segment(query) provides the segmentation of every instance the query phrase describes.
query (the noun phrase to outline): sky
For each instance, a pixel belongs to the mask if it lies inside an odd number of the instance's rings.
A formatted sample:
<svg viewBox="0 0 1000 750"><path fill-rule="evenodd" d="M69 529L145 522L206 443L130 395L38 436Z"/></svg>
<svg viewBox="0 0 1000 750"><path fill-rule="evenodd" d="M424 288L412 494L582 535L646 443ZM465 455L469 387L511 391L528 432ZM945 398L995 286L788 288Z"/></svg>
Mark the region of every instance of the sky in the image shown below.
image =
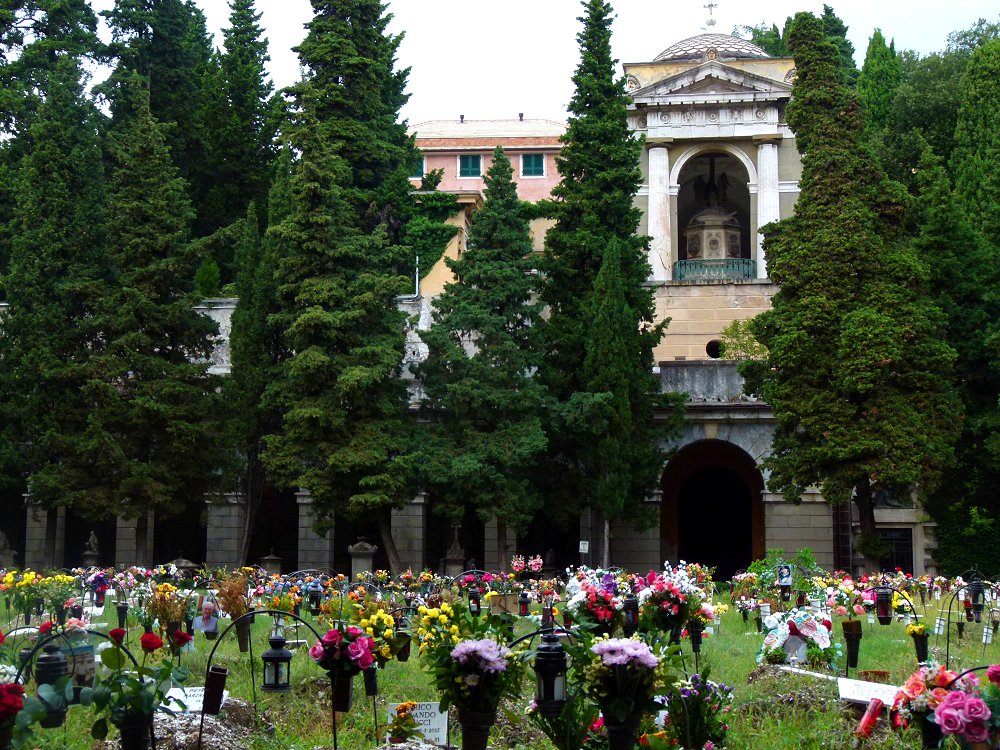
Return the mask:
<svg viewBox="0 0 1000 750"><path fill-rule="evenodd" d="M399 48L398 67L410 67L409 86L411 97L401 114L413 125L432 119L513 119L519 116L565 121L567 105L572 94L571 77L579 58L576 38L582 7L579 0L388 0L388 10L394 17L389 30L406 34ZM621 62L647 62L673 43L706 31L729 34L737 26L775 23L781 28L786 17L802 9L822 13L823 0L610 0L617 17L612 29L613 54ZM860 68L871 33L876 28L895 40L897 49L911 49L924 54L944 49L948 32L969 28L977 19L1000 20L1000 0L826 0L847 26ZM312 17L310 0L256 0L270 46L272 80L279 87L293 83L299 76L298 60L291 50L305 36L304 24ZM193 0L205 13L210 30L221 46L221 29L228 25L228 0ZM114 0L93 0L97 11L111 6ZM715 26L707 26L709 1L719 6L712 9Z"/></svg>

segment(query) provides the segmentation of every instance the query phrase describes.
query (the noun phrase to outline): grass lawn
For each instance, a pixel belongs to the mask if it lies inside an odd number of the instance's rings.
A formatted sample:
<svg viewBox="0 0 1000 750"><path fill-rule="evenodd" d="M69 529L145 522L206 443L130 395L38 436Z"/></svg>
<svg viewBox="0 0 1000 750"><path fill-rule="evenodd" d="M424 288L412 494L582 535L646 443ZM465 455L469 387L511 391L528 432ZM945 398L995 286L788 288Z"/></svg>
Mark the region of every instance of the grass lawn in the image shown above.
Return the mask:
<svg viewBox="0 0 1000 750"><path fill-rule="evenodd" d="M755 659L763 637L757 635L752 618L747 626L735 609L724 614L720 631L704 639L700 665L711 669L711 679L733 685L735 694L728 750L798 750L854 747L852 733L861 712L838 701L836 683L759 669ZM309 750L333 747L326 674L313 665L305 647L296 649L292 664L292 693L270 694L259 692L261 670L260 655L266 648L271 618L257 617L252 636L258 688L256 704L264 722L273 726L273 732L260 731L251 744L251 750ZM374 714L384 729L387 713L401 700L434 701L437 697L415 654L407 663L392 662L379 673L379 694L374 703L364 695L362 677L357 677L353 711L338 715L338 741L342 750L360 750L379 746L374 737ZM860 649L859 669L888 671L891 684L901 684L917 665L913 645L901 622L886 626L865 624ZM506 704L491 737L491 748L549 750L552 746L523 715L533 687L526 681L521 702ZM36 747L87 750L93 745L88 732L93 719L90 709L72 706L64 728L36 731ZM1000 641L983 649L981 625L970 623L961 641L954 631L957 611L952 614L951 669L961 669L1000 661ZM238 653L234 630L220 644L212 664L229 668L227 687L231 696L251 700L250 655ZM920 747L919 732L891 733L884 719L864 746L880 750ZM192 671L191 685L202 685L211 645L198 633L195 652L182 654L182 663ZM931 636L931 656L944 660L946 638ZM926 620L930 628L937 614L936 603L928 602ZM128 645L138 651L139 628L131 629ZM688 671L695 671L689 642L684 642ZM117 623L112 605L107 607L104 618L113 628ZM299 637L312 644L314 637L306 628L301 628ZM834 627L834 639L843 641L838 617ZM458 723L453 721L452 742L458 741ZM520 622L518 632L529 632L529 622ZM286 637L295 637L290 628Z"/></svg>

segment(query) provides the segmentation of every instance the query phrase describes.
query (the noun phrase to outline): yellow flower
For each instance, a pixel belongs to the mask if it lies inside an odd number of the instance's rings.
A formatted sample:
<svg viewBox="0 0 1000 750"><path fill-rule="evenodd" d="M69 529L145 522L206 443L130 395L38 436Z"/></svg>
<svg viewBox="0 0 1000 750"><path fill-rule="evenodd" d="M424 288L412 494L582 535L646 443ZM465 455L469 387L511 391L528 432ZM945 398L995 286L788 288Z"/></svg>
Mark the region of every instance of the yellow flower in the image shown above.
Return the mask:
<svg viewBox="0 0 1000 750"><path fill-rule="evenodd" d="M438 622L442 625L447 625L449 621L448 617L444 615L440 615L438 618Z"/></svg>
<svg viewBox="0 0 1000 750"><path fill-rule="evenodd" d="M393 638L394 634L392 630L390 629L386 629L383 633L383 637L387 640L391 640Z"/></svg>

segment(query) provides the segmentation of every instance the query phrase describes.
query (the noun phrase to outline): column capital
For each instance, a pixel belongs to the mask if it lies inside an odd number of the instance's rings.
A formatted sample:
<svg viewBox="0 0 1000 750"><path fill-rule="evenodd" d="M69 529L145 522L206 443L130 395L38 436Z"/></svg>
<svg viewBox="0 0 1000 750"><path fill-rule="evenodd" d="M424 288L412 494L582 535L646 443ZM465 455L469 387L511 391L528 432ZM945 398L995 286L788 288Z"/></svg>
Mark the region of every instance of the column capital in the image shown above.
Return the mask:
<svg viewBox="0 0 1000 750"><path fill-rule="evenodd" d="M649 149L660 147L666 148L673 144L675 139L672 137L661 137L656 136L652 137L647 137L645 143Z"/></svg>
<svg viewBox="0 0 1000 750"><path fill-rule="evenodd" d="M752 136L752 141L758 145L767 145L772 144L778 146L784 137L782 133L775 133L773 134L758 134Z"/></svg>

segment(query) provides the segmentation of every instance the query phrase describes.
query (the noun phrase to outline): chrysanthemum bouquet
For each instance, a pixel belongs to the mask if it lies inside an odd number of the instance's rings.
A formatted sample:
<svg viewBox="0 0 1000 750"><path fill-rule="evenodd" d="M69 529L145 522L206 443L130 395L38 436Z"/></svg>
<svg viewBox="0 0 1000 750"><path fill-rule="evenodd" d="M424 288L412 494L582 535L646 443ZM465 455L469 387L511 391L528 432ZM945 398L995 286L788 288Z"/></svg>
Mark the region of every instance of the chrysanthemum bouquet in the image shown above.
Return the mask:
<svg viewBox="0 0 1000 750"><path fill-rule="evenodd" d="M703 675L694 674L688 679L674 684L666 693L663 699L666 715L663 728L660 732L646 735L646 742L652 750L666 750L670 748L707 748L724 746L729 727L728 718L733 700L732 687L709 681L707 669Z"/></svg>
<svg viewBox="0 0 1000 750"><path fill-rule="evenodd" d="M597 638L589 649L589 662L583 671L586 692L599 706L603 715L622 722L631 716L656 711L659 707L654 698L663 681L660 657L653 653L649 645L637 638Z"/></svg>
<svg viewBox="0 0 1000 750"><path fill-rule="evenodd" d="M518 654L489 638L460 641L450 652L448 658L435 660L431 667L432 676L441 697L441 710L445 711L450 704L467 711L488 712L495 711L502 697L519 691L524 666Z"/></svg>

